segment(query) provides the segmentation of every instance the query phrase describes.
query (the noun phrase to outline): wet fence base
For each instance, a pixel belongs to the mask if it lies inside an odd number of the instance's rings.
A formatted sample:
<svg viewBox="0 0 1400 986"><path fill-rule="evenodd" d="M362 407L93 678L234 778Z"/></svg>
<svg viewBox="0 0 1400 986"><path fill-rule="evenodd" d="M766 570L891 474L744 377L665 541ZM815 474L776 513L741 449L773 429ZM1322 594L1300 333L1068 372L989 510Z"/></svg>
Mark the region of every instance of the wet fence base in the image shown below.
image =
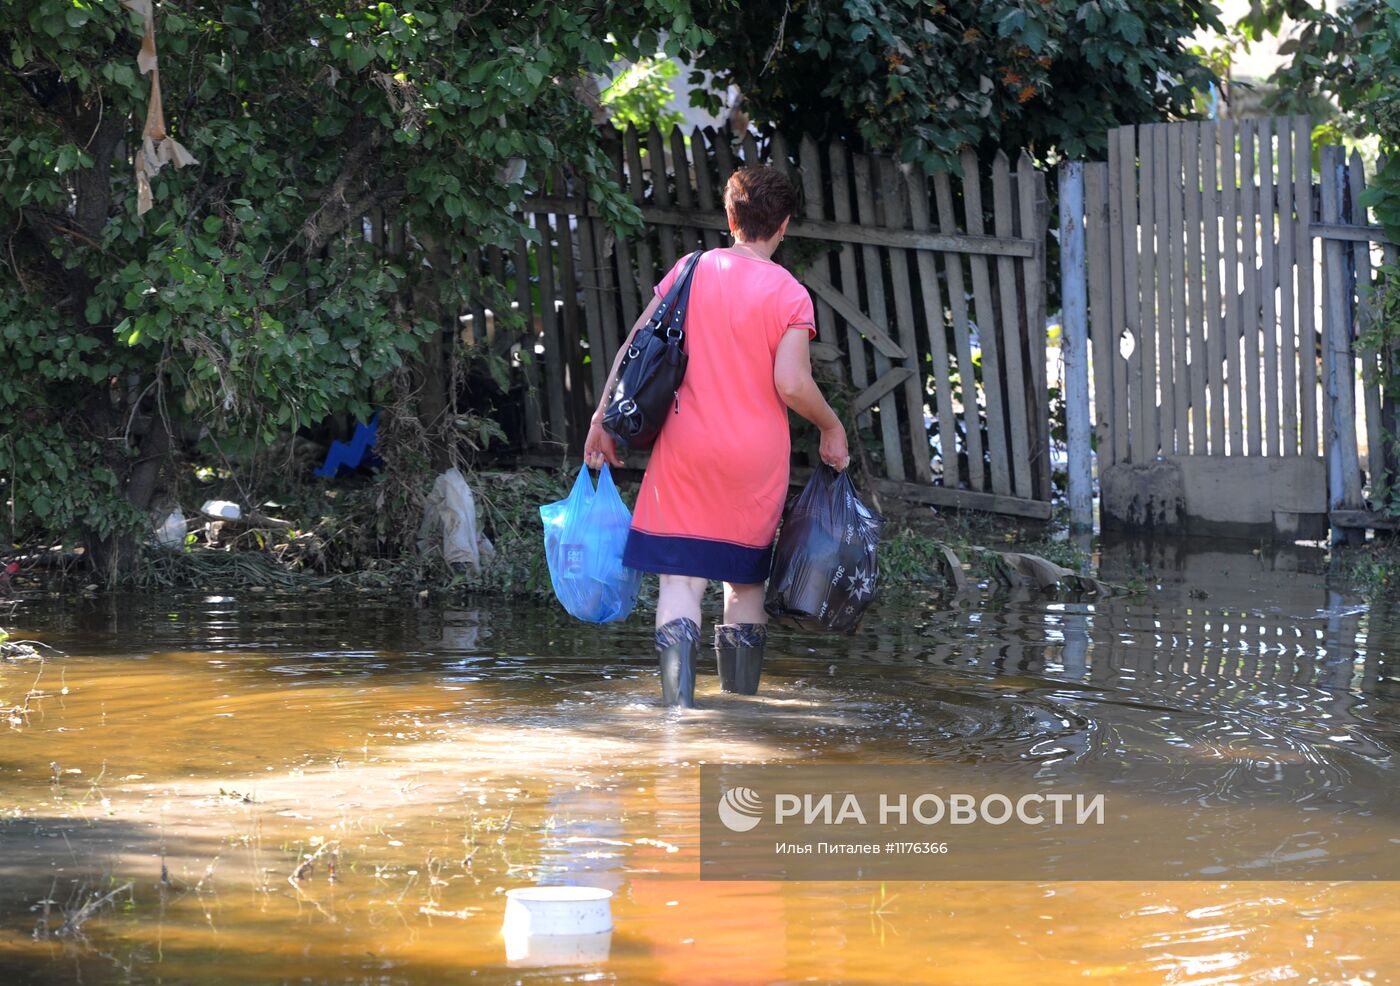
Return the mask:
<svg viewBox="0 0 1400 986"><path fill-rule="evenodd" d="M1169 456L1142 464L1121 462L1103 467L1100 478L1103 529L1152 531L1160 533L1210 536L1261 537L1285 540L1326 538L1329 524L1325 494L1326 472L1321 457L1251 457L1234 459L1204 455Z"/></svg>

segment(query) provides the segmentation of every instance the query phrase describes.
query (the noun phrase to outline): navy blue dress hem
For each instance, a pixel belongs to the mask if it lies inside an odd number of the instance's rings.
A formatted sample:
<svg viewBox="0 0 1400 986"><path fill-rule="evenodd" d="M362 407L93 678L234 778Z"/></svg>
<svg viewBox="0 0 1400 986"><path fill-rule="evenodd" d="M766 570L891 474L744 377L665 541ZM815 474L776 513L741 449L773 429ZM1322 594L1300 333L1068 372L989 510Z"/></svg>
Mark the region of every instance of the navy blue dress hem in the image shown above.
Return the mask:
<svg viewBox="0 0 1400 986"><path fill-rule="evenodd" d="M623 556L623 564L635 570L704 578L739 584L756 584L766 581L771 567L772 546L759 548L702 538L651 534L633 529L629 533Z"/></svg>

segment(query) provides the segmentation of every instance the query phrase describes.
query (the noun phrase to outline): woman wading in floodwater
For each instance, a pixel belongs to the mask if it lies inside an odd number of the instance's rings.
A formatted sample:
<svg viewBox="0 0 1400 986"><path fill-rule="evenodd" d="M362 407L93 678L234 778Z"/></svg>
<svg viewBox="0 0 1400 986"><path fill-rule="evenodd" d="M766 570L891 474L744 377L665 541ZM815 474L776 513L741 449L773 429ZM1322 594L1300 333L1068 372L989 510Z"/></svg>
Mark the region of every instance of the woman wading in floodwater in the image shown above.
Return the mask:
<svg viewBox="0 0 1400 986"><path fill-rule="evenodd" d="M788 489L790 449L788 407L821 429L820 458L838 471L850 463L845 430L812 378L808 343L816 335L811 299L795 278L771 258L783 238L797 203L795 190L785 175L770 167L745 167L732 174L723 195L734 245L705 252L693 271L685 328L688 363L677 406L655 442L635 510L623 560L630 568L661 573L655 635L665 704L692 707L701 600L710 578L725 582L723 623L715 627L714 641L722 690L744 694L757 693L766 638L763 584L768 575L774 539ZM585 443L585 460L589 466L622 465L614 440L602 427L603 414L615 385L622 355L679 274L679 262L657 286L652 300L617 355Z"/></svg>

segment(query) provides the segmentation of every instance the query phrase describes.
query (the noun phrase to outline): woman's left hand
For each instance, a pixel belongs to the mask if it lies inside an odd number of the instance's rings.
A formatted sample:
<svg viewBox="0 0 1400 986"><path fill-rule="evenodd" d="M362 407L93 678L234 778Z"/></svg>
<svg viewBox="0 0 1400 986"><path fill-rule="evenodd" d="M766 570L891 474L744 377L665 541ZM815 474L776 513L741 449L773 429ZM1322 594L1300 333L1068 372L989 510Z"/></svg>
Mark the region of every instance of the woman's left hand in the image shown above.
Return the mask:
<svg viewBox="0 0 1400 986"><path fill-rule="evenodd" d="M600 469L605 462L614 467L622 467L624 463L618 454L615 440L596 420L590 422L590 428L585 442L584 457L586 465L594 469Z"/></svg>

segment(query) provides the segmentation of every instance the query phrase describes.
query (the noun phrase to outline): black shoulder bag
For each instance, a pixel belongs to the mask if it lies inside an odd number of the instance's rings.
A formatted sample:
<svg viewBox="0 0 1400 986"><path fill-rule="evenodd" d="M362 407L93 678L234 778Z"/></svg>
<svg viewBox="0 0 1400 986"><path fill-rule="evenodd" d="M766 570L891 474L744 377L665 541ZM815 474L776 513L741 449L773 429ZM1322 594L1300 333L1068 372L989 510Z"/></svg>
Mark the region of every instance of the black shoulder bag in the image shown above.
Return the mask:
<svg viewBox="0 0 1400 986"><path fill-rule="evenodd" d="M636 334L621 363L617 382L603 419L603 428L628 450L645 450L651 447L674 406L678 407L677 393L683 379L688 359L683 347L685 339L684 325L693 271L701 255L700 250L685 259L685 265L647 324Z"/></svg>

